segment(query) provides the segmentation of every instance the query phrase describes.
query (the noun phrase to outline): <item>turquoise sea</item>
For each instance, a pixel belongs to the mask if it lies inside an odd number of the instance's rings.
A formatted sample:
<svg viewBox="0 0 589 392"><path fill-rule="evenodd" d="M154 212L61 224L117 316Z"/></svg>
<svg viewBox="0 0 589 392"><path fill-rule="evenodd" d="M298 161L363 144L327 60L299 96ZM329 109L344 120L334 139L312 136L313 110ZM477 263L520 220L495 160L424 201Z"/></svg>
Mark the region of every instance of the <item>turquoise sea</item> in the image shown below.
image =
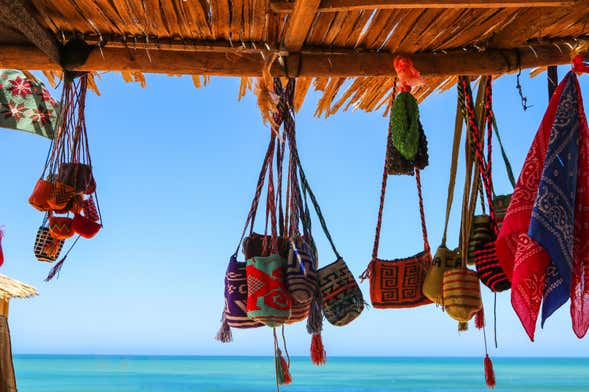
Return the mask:
<svg viewBox="0 0 589 392"><path fill-rule="evenodd" d="M163 357L141 356L54 356L22 355L15 357L15 368L20 392L134 392L138 391L161 392L212 391L226 392L275 391L273 360L269 357ZM283 391L302 391L343 392L418 391L429 392L485 391L482 358L330 358L327 365L320 367L313 366L308 358L298 357L292 359L293 384L282 387ZM584 392L589 391L589 358L494 358L497 381L496 391L555 391Z"/></svg>

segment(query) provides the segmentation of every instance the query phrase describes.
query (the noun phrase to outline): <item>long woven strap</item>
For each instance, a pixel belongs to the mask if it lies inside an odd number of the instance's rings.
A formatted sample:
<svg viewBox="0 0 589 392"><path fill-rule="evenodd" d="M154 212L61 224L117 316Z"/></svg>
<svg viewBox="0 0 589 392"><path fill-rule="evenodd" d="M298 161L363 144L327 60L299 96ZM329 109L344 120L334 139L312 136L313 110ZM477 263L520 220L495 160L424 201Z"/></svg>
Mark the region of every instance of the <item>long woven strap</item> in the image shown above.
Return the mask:
<svg viewBox="0 0 589 392"><path fill-rule="evenodd" d="M387 170L387 158L385 153L385 161L381 186L381 190L378 214L372 256L372 261L374 261L378 258L378 254L381 231L385 197L388 179ZM415 174L419 205L419 209L424 247L424 251L429 251L430 247L427 232L424 209L422 193L420 173L419 169L415 169ZM389 151L391 140L387 134L387 151Z"/></svg>
<svg viewBox="0 0 589 392"><path fill-rule="evenodd" d="M466 173L464 185L460 231L460 244L462 263L462 267L466 269L470 228L476 204L476 197L481 177L479 173L474 174L475 153L472 138L472 125L476 125L476 121L467 121L468 116L467 112L466 97L467 93L465 86L462 82L464 80L468 81L467 77L461 76L457 85L459 107L463 114L462 115L466 122L468 132L466 133L465 150L465 165ZM483 97L481 89L477 97L477 107L481 112L484 107L481 103Z"/></svg>
<svg viewBox="0 0 589 392"><path fill-rule="evenodd" d="M263 244L263 253L268 255L268 248L273 254L278 252L278 242L276 205L274 180L273 177L273 159L270 159L268 170L268 183L266 216L266 229ZM270 247L269 247L267 234L268 217L270 217L271 232L270 243Z"/></svg>
<svg viewBox="0 0 589 392"><path fill-rule="evenodd" d="M286 88L281 96L282 105L280 105L283 111L284 126L285 132L289 140L290 152L297 168L301 183L301 187L309 197L316 213L323 231L331 246L334 253L339 260L341 257L334 243L328 228L317 199L310 186L302 166L300 160L296 143L296 134L294 114L294 107L293 100L294 96L295 80L290 78ZM300 205L299 209L303 210Z"/></svg>
<svg viewBox="0 0 589 392"><path fill-rule="evenodd" d="M453 202L459 154L461 137L462 137L463 117L460 108L460 98L457 101L457 106L453 144L451 162L449 183L448 186L447 200L444 229L442 240L442 246L446 246L447 234L449 219Z"/></svg>
<svg viewBox="0 0 589 392"><path fill-rule="evenodd" d="M490 141L491 139L491 133L494 131L496 137L499 145L509 181L515 190L516 183L511 164L506 152L500 136L496 120L492 106L492 77L489 76L487 80L486 89L485 93L486 97L487 121L489 138L488 149L490 150L492 145ZM490 151L489 154L490 157Z"/></svg>
<svg viewBox="0 0 589 392"><path fill-rule="evenodd" d="M276 134L272 133L268 147L263 162L260 172L257 184L256 189L252 202L243 230L235 251L234 255L237 255L242 242L244 238L251 221L252 225L250 231L252 230L254 221L258 206L260 197L265 180L267 171L269 164L272 159L274 150L275 142L275 135Z"/></svg>
<svg viewBox="0 0 589 392"><path fill-rule="evenodd" d="M490 176L490 171L488 168L488 162L486 162L483 153L483 144L480 137L480 129L477 120L470 85L465 78L461 77L461 83L465 93L464 95L465 99L467 116L469 124L471 140L474 147L474 151L479 170L484 184L484 188L487 200L487 204L489 208L489 214L491 219L493 230L497 232L493 202L493 192L492 179Z"/></svg>

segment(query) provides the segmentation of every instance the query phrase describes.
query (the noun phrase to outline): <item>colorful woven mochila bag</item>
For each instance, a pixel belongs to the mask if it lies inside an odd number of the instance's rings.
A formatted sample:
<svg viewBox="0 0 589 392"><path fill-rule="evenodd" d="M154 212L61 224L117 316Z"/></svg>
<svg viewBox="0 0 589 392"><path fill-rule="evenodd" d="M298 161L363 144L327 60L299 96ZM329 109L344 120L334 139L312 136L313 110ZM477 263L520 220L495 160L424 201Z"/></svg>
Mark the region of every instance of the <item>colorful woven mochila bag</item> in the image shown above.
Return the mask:
<svg viewBox="0 0 589 392"><path fill-rule="evenodd" d="M415 169L415 175L419 204L419 210L424 247L423 251L411 257L389 260L378 259L378 254L383 210L388 177L386 169L386 160L383 174L377 224L371 262L361 276L361 280L370 279L370 294L372 306L379 309L396 308L411 308L432 303L423 293L423 287L426 273L432 262L423 206L420 171Z"/></svg>
<svg viewBox="0 0 589 392"><path fill-rule="evenodd" d="M410 59L399 56L395 59L394 64L398 77L395 83L391 97L391 105L389 121L389 142L387 146L387 162L386 167L389 175L412 175L415 169L423 170L429 163L427 138L419 117L419 111L417 101L410 91L412 86L416 86L424 82ZM396 95L397 84L399 84L400 94Z"/></svg>
<svg viewBox="0 0 589 392"><path fill-rule="evenodd" d="M336 326L345 326L357 318L364 309L364 301L361 290L343 258L337 250L316 197L310 187L299 160L297 152L295 157L299 163L299 173L305 200L309 199L316 213L323 231L336 257L336 261L318 269L317 274L319 292L316 299L321 299L321 308L327 321ZM312 320L310 315L308 326L309 331L313 331ZM308 219L306 225L310 228L310 219ZM306 203L306 211L309 210L307 201ZM318 303L311 306L317 308ZM311 249L315 249L314 242Z"/></svg>
<svg viewBox="0 0 589 392"><path fill-rule="evenodd" d="M455 188L455 183L458 163L458 159L462 134L463 120L461 111L457 110L453 145L446 208L444 229L441 244L438 248L434 256L432 264L428 269L424 280L423 293L429 300L439 305L443 305L443 277L445 272L460 267L462 262L460 253L458 249L452 250L447 247L447 233L451 209L452 207Z"/></svg>
<svg viewBox="0 0 589 392"><path fill-rule="evenodd" d="M232 340L231 328L236 328L243 329L261 327L263 324L247 316L247 304L248 290L246 272L246 262L237 261L239 249L249 225L250 231L250 237L256 240L260 235L253 236L253 229L258 206L268 169L269 163L273 157L275 142L275 135L272 134L263 162L257 183L253 200L241 235L240 240L234 253L230 258L225 275L224 286L224 292L225 304L222 315L221 323L221 327L216 337L217 340L226 343ZM262 256L263 250L263 245L261 242L259 252L256 245L251 247L253 253L260 252L255 256ZM254 257L254 254L250 254L249 257Z"/></svg>
<svg viewBox="0 0 589 392"><path fill-rule="evenodd" d="M466 172L463 197L460 230L460 249L461 267L445 271L443 277L443 305L446 313L458 322L459 332L468 329L468 321L474 317L476 329L483 329L484 349L485 349L484 370L486 383L492 389L495 385L495 377L492 362L488 354L485 327L485 320L479 278L476 272L467 268L468 248L470 241L471 227L479 193L481 178L488 186L488 180L477 171L475 163L481 163L482 151L480 140L483 136L484 127L476 122L473 101L467 98L470 110L462 112L462 116L467 119L467 135L465 143L465 153ZM464 82L468 82L467 77L459 77L458 111L462 111L465 105ZM484 87L478 89L477 107L482 114ZM485 86L487 77L483 77L479 86ZM485 119L483 115L478 119Z"/></svg>
<svg viewBox="0 0 589 392"><path fill-rule="evenodd" d="M229 279L226 275L225 297L226 305L224 309L221 328L216 338L224 343L232 340L230 324L244 328L266 325L273 328L277 388L282 384L289 384L292 380L289 369L290 365L290 358L286 349L286 340L284 332L284 324L295 321L292 317L293 301L287 289L285 280L286 262L284 254L288 252L288 239L284 230L284 214L282 208L282 164L284 156L285 143L284 138L280 138L280 143L275 143L282 120L282 113L276 109L273 118L270 143L266 154L249 214L236 250L230 262L229 268L239 263L239 282L241 289L237 297L228 290ZM253 233L254 222L262 189L265 183L266 173L268 178L266 205L266 227L263 235ZM250 225L250 236L244 244L244 252L248 257L244 264L236 261L238 251L247 230ZM283 347L288 359L285 359L280 348L276 331L276 326L282 326ZM274 156L276 156L277 188L274 183ZM234 313L238 313L240 323L235 323ZM278 229L280 229L280 237L284 246L279 245ZM246 306L232 306L238 301ZM280 215L278 224L276 212L278 208ZM297 317L300 317L300 311L296 307ZM268 223L272 228L268 236ZM305 318L308 310L302 314ZM242 285L245 279L246 285Z"/></svg>
<svg viewBox="0 0 589 392"><path fill-rule="evenodd" d="M81 74L64 71L64 84L57 122L57 129L42 173L29 199L29 203L38 210L43 211L46 215L43 226L39 229L35 243L35 256L42 261L56 261L65 240L74 236L79 235L64 256L50 271L46 280L50 280L58 274L67 256L79 237L93 238L103 227L96 191L96 184L93 174L85 117L85 106L88 83L88 73Z"/></svg>
<svg viewBox="0 0 589 392"><path fill-rule="evenodd" d="M56 239L50 232L48 224L49 216L45 214L43 221L37 232L34 247L34 253L37 260L51 263L57 261L64 244L64 240Z"/></svg>
<svg viewBox="0 0 589 392"><path fill-rule="evenodd" d="M477 174L480 178L476 182L483 211L483 215L478 215L473 218L470 227L470 234L468 248L468 259L473 260L480 280L493 292L499 292L507 290L511 287L510 281L504 272L495 251L495 241L499 231L495 213L494 192L491 172L492 154L492 143L493 127L497 133L492 107L492 86L490 77L484 77L480 90L484 88L484 105L479 105L478 116L473 100L470 85L465 78L460 79L459 88L459 97L464 100L464 115L468 122L470 131L469 135L473 146L478 169ZM510 165L504 150L501 144L502 152L510 181L514 180ZM487 134L487 155L486 160L483 154L483 143L481 137L485 130L485 123ZM486 198L486 204L489 210L489 215L485 214L485 205L482 194L483 187ZM479 92L479 98L483 94ZM475 200L477 195L475 191Z"/></svg>
<svg viewBox="0 0 589 392"><path fill-rule="evenodd" d="M291 157L294 161L293 165L298 173L292 173L290 181L295 183L299 181L302 192L297 195L293 207L297 208L304 232L303 240L310 246L311 258L316 257L317 252L311 231L311 224L309 203L311 204L319 220L322 229L336 257L336 261L317 270L318 286L319 290L315 294L311 302L311 311L308 319L307 328L309 332L313 334L312 351L314 343L320 338L321 327L321 310L329 323L338 326L344 326L356 319L364 309L364 300L360 289L352 273L336 248L317 199L311 188L301 164L296 143L293 113L294 115L294 79L290 79L282 95L278 90L278 95L284 97L282 109L285 113L285 131L289 141ZM279 79L275 79L278 84Z"/></svg>
<svg viewBox="0 0 589 392"><path fill-rule="evenodd" d="M286 260L278 254L278 241L276 208L274 192L272 160L270 160L269 165L266 222L270 214L272 234L270 244L266 245L263 251L268 256L256 256L246 261L246 274L248 287L247 306L247 314L249 318L260 322L270 327L282 326L290 318L292 299L286 287L285 276Z"/></svg>
<svg viewBox="0 0 589 392"><path fill-rule="evenodd" d="M364 309L364 301L362 293L359 286L344 260L336 248L316 198L307 181L301 168L301 175L303 188L308 196L315 210L324 233L336 257L335 261L318 269L317 273L321 302L323 313L328 322L336 326L344 326L350 323L358 317Z"/></svg>

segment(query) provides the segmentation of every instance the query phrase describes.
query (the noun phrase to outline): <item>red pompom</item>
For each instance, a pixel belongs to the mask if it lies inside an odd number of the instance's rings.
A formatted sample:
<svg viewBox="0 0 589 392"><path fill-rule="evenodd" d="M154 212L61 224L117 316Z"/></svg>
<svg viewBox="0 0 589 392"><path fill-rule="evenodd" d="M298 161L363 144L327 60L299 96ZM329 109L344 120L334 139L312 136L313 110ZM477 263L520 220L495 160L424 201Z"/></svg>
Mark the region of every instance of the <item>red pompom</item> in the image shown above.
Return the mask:
<svg viewBox="0 0 589 392"><path fill-rule="evenodd" d="M323 345L322 338L320 333L316 334L313 334L312 338L310 352L311 350L311 359L314 365L324 365L326 362L326 352Z"/></svg>
<svg viewBox="0 0 589 392"><path fill-rule="evenodd" d="M477 329L481 329L484 328L485 324L485 319L484 310L482 307L475 315L475 326Z"/></svg>
<svg viewBox="0 0 589 392"><path fill-rule="evenodd" d="M420 75L419 71L415 68L413 63L411 59L407 57L403 56L397 56L394 60L394 67L397 74L399 84L398 85L400 90L404 92L410 91L412 87L417 87L423 85L425 82L424 78Z"/></svg>
<svg viewBox="0 0 589 392"><path fill-rule="evenodd" d="M487 354L484 360L485 380L487 385L490 389L494 388L496 384L495 375L493 367L493 364L488 354Z"/></svg>

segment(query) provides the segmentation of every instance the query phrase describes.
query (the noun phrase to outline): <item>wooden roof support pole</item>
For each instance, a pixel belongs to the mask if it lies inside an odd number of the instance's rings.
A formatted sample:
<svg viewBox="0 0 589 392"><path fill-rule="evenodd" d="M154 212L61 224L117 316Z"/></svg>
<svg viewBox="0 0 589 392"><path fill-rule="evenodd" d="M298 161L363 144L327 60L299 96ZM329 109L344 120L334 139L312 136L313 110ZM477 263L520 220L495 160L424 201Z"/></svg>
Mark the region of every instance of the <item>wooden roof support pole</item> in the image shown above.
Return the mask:
<svg viewBox="0 0 589 392"><path fill-rule="evenodd" d="M8 317L9 304L8 299L2 298L0 298L0 316L3 316Z"/></svg>
<svg viewBox="0 0 589 392"><path fill-rule="evenodd" d="M17 30L25 36L34 45L42 51L55 63L59 65L60 57L59 46L57 41L54 36L41 25L35 18L31 12L28 5L22 0L0 0L0 17L4 22Z"/></svg>
<svg viewBox="0 0 589 392"><path fill-rule="evenodd" d="M549 101L552 97L557 87L559 82L558 79L558 70L556 65L550 65L547 70L548 95L548 99Z"/></svg>
<svg viewBox="0 0 589 392"><path fill-rule="evenodd" d="M492 1L480 0L419 0L415 1L407 0L322 0L317 8L317 12L334 12L360 10L375 9L415 9L438 8L448 9L471 8L484 8L488 9L505 8L559 7L568 7L572 6L577 2L574 0L496 0ZM296 6L295 3L284 0L275 0L270 3L270 7L273 12L282 14L293 13Z"/></svg>
<svg viewBox="0 0 589 392"><path fill-rule="evenodd" d="M92 51L85 64L72 68L79 71L136 71L149 73L261 77L264 61L258 53L235 54L210 52L164 51L151 51L148 56L145 51L105 47L101 53L97 48ZM497 74L523 69L571 63L572 48L563 44L544 43L531 45L516 49L489 49L482 51L438 53L424 52L410 55L416 67L424 76L474 75ZM371 76L391 76L395 74L393 63L396 54L367 52L361 53L346 53L304 52L288 56L287 62L296 63L300 57L300 71L297 76L308 77L348 77ZM60 66L48 59L46 55L35 47L0 45L0 68L13 68L29 70L59 70ZM272 66L271 74L276 76L284 75L284 68L276 61ZM578 45L589 44L589 40L578 40Z"/></svg>
<svg viewBox="0 0 589 392"><path fill-rule="evenodd" d="M300 51L310 30L320 4L321 0L295 0L293 11L288 23L288 29L286 32L284 39L284 45L285 49L291 52L296 52Z"/></svg>

